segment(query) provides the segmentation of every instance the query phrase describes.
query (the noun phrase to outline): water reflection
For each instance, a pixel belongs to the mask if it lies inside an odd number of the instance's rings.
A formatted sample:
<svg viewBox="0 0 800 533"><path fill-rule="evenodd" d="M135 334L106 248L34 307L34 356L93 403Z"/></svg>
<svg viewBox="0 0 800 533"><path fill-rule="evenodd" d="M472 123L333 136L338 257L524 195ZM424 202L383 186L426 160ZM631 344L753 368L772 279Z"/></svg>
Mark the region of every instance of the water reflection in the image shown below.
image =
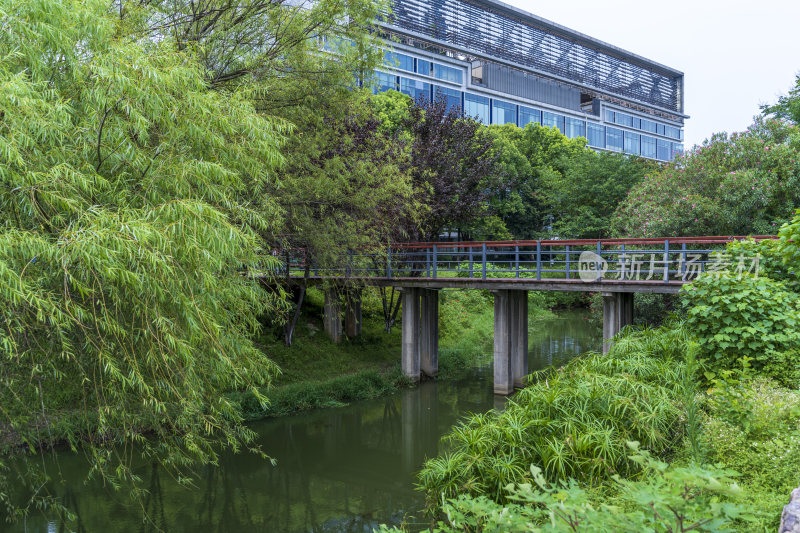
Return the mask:
<svg viewBox="0 0 800 533"><path fill-rule="evenodd" d="M92 533L112 531L146 533L159 531L178 532L367 532L383 522L404 523L416 530L426 526L417 512L424 504L423 496L413 489L414 475L425 459L440 452L440 437L465 414L502 407L504 400L493 395L491 368L475 369L461 381L424 383L416 389L401 391L391 397L254 424L261 447L279 462L275 467L254 455L225 455L217 467L207 467L196 473L193 490L182 487L173 478L155 465L142 465L138 470L150 491L143 501L132 504L123 493L113 493L96 484L84 484L85 465L80 458L63 452L58 464L68 482L55 489L77 518L68 524L56 517L33 517L28 520L27 531L43 532L71 530ZM560 364L579 351L599 347L596 334L588 328L579 314L532 327L530 362L532 369L553 363ZM24 531L21 524L12 530Z"/></svg>

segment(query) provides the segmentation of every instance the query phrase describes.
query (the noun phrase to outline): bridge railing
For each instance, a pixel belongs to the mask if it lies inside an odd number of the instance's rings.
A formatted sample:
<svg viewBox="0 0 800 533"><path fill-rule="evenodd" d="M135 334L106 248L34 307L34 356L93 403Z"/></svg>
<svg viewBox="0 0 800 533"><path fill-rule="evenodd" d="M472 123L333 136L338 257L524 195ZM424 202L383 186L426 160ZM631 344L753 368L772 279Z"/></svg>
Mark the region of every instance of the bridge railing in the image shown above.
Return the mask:
<svg viewBox="0 0 800 533"><path fill-rule="evenodd" d="M691 281L700 273L723 269L741 272L758 272L758 258L732 257L724 251L730 241L748 239L761 240L778 238L774 236L727 237L686 237L667 239L602 239L518 241L409 243L391 245L384 250L354 251L347 254L330 267L309 266L312 275L350 278L375 277L392 279L407 278L472 278L476 279L509 278L529 280L599 280L681 282ZM302 250L284 252L284 274L287 263L291 276L302 275L308 260Z"/></svg>

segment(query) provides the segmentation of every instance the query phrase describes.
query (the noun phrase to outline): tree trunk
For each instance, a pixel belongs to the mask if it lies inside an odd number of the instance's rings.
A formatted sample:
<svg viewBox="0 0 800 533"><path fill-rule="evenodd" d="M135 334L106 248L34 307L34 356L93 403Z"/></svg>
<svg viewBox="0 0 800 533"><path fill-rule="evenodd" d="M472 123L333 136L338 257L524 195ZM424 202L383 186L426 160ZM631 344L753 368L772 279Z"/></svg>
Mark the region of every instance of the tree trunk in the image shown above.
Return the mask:
<svg viewBox="0 0 800 533"><path fill-rule="evenodd" d="M293 334L301 312L301 309L306 291L310 272L310 264L306 262L303 281L297 292L294 303L295 307L290 320L284 325L284 340L287 347L291 347L293 340ZM288 277L288 268L287 270L287 279Z"/></svg>

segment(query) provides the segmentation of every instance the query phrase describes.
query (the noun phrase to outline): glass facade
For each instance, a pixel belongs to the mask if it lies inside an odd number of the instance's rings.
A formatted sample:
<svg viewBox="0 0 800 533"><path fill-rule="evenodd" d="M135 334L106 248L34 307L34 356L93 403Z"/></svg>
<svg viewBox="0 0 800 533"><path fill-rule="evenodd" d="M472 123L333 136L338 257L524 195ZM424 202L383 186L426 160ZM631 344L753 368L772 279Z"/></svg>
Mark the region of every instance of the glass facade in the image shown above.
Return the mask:
<svg viewBox="0 0 800 533"><path fill-rule="evenodd" d="M433 63L429 61L421 59L416 59L416 72L423 75L430 76L432 75L432 67Z"/></svg>
<svg viewBox="0 0 800 533"><path fill-rule="evenodd" d="M519 106L519 121L518 125L523 128L531 123L537 123L541 124L541 111L539 110L523 106Z"/></svg>
<svg viewBox="0 0 800 533"><path fill-rule="evenodd" d="M671 141L682 141L683 129L604 107L602 116L605 122L614 126L596 123L554 112L516 104L512 102L481 95L384 72L375 71L375 91L398 90L414 99L444 98L449 108L460 108L466 116L473 117L485 124L515 124L521 128L535 122L547 127L554 127L569 138L585 137L592 148L611 150L663 161L670 161L683 152L683 143ZM461 68L452 67L409 55L386 51L385 56L386 64L399 71L409 71L463 85L464 72ZM638 132L645 132L666 137L662 139Z"/></svg>
<svg viewBox="0 0 800 533"><path fill-rule="evenodd" d="M516 124L516 106L510 103L497 100L493 100L493 124L504 124L509 123Z"/></svg>
<svg viewBox="0 0 800 533"><path fill-rule="evenodd" d="M665 140L657 139L657 159L668 161L670 160L671 150L671 143Z"/></svg>
<svg viewBox="0 0 800 533"><path fill-rule="evenodd" d="M438 64L433 64L433 75L437 78L443 80L461 84L463 78L463 74L461 69L446 66Z"/></svg>
<svg viewBox="0 0 800 533"><path fill-rule="evenodd" d="M414 57L389 51L384 51L384 63L388 66L399 69L414 72Z"/></svg>
<svg viewBox="0 0 800 533"><path fill-rule="evenodd" d="M376 87L372 92L383 92L389 90L397 90L397 76L377 71L375 73Z"/></svg>
<svg viewBox="0 0 800 533"><path fill-rule="evenodd" d="M614 151L623 151L623 134L622 130L615 128L610 127L606 127L606 149Z"/></svg>
<svg viewBox="0 0 800 533"><path fill-rule="evenodd" d="M656 139L650 136L642 135L641 138L641 156L654 159L657 157L656 143Z"/></svg>
<svg viewBox="0 0 800 533"><path fill-rule="evenodd" d="M605 137L604 126L594 123L589 122L587 125L587 137L589 146L596 148L605 148Z"/></svg>
<svg viewBox="0 0 800 533"><path fill-rule="evenodd" d="M629 154L638 155L640 154L640 135L632 132L624 131L624 151Z"/></svg>
<svg viewBox="0 0 800 533"><path fill-rule="evenodd" d="M400 80L400 92L409 96L416 101L420 100L422 98L430 101L430 96L431 84L417 80L414 80L401 77Z"/></svg>
<svg viewBox="0 0 800 533"><path fill-rule="evenodd" d="M566 117L566 137L571 138L586 137L586 123L582 120Z"/></svg>
<svg viewBox="0 0 800 533"><path fill-rule="evenodd" d="M458 108L462 109L461 95L462 95L461 91L440 86L434 86L434 99L438 101L440 98L444 98L446 101L448 109Z"/></svg>
<svg viewBox="0 0 800 533"><path fill-rule="evenodd" d="M542 125L548 127L556 127L561 133L565 133L565 117L557 114L543 111L542 114Z"/></svg>
<svg viewBox="0 0 800 533"><path fill-rule="evenodd" d="M476 118L485 124L490 124L490 98L468 93L464 93L464 115L471 117Z"/></svg>

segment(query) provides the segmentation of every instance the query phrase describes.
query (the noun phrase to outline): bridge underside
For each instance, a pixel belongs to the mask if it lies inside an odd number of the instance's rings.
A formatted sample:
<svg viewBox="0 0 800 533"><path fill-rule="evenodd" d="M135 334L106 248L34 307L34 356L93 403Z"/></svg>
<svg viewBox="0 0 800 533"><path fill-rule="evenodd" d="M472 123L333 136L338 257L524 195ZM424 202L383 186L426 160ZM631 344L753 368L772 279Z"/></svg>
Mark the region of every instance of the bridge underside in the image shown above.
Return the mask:
<svg viewBox="0 0 800 533"><path fill-rule="evenodd" d="M401 364L404 375L416 382L423 376L436 377L438 373L438 351L439 293L442 288L490 289L494 296L494 393L500 395L510 395L516 387L524 387L528 373L528 286L537 287L529 290L554 290L552 281L533 282L529 281L490 280L480 281L476 287L463 283L470 280L392 280L394 286L400 286L402 293L402 335ZM351 287L346 289L327 288L325 298L325 330L337 343L345 330L348 337L359 335L361 327L360 289ZM619 284L601 282L602 289L595 289L603 295L603 352L607 353L615 336L624 327L632 324L634 313L632 285L628 282ZM591 290L592 283L561 283L562 290ZM638 292L665 292L663 287L645 283ZM344 314L341 308L341 294L345 304ZM344 329L341 323L342 314L345 319ZM676 283L673 293L681 286Z"/></svg>
<svg viewBox="0 0 800 533"><path fill-rule="evenodd" d="M586 282L579 279L525 279L503 278L485 279L473 278L384 278L366 277L362 278L352 277L348 278L319 276L310 276L307 283L316 285L326 281L351 285L360 285L394 287L402 289L411 288L440 290L445 289L523 290L542 291L636 293L678 294L684 282L678 280L665 282L661 280L627 280L623 281L605 280L594 282ZM290 277L291 282L300 282L304 278L298 277Z"/></svg>

